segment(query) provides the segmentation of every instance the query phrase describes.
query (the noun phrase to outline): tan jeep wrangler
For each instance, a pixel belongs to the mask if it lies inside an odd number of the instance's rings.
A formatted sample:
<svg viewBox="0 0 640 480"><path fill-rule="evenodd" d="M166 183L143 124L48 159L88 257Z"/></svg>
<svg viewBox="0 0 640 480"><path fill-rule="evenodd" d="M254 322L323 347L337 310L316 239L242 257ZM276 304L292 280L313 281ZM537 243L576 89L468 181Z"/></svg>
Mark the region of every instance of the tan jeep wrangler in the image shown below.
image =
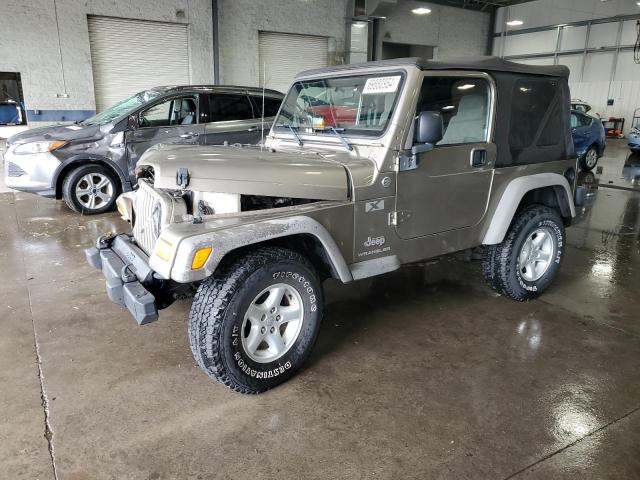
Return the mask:
<svg viewBox="0 0 640 480"><path fill-rule="evenodd" d="M300 73L290 88L263 147L158 145L145 153L137 168L139 188L118 198L118 210L132 225L133 234L105 235L87 253L88 261L105 274L109 298L126 307L140 324L151 322L177 297L196 290L187 330L195 360L210 376L241 393L262 392L290 378L308 357L319 329L323 308L322 281L330 277L349 282L390 272L408 264L484 245L484 272L488 282L497 292L523 302L544 292L556 276L565 248L565 228L575 214L573 196L576 162L570 129L570 97L567 83L568 69L562 66L534 67L488 57L470 61L436 62L413 58L340 66Z"/></svg>

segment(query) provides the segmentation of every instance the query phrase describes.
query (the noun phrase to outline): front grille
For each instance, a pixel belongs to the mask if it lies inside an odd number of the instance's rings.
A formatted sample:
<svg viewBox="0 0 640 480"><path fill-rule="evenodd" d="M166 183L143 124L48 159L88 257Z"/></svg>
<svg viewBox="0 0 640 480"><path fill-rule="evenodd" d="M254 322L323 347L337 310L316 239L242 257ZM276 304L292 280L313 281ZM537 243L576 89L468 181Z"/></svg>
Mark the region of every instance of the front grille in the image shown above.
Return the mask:
<svg viewBox="0 0 640 480"><path fill-rule="evenodd" d="M11 162L7 162L7 176L10 177L19 177L27 174L25 171L15 164Z"/></svg>
<svg viewBox="0 0 640 480"><path fill-rule="evenodd" d="M135 197L134 208L133 234L137 244L150 255L164 223L166 212L170 211L169 210L171 198L159 191L154 189L146 179L139 179L138 183L139 187ZM160 208L159 212L156 208Z"/></svg>

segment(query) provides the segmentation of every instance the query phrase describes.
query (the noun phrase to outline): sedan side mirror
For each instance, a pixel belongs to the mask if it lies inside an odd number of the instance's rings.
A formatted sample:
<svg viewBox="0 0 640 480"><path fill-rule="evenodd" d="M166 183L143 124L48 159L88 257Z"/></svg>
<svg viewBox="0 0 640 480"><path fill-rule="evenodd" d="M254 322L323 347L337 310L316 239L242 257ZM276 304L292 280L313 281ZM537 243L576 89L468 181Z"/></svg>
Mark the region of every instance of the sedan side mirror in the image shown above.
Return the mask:
<svg viewBox="0 0 640 480"><path fill-rule="evenodd" d="M137 115L130 115L128 119L129 128L133 130L135 130L139 128L139 119Z"/></svg>

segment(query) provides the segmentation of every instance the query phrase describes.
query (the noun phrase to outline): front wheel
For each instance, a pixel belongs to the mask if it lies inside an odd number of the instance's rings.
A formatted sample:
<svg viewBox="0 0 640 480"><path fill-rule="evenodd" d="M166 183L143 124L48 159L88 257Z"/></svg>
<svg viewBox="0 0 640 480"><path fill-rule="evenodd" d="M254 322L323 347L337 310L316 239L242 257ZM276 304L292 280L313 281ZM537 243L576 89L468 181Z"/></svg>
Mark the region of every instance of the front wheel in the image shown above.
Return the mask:
<svg viewBox="0 0 640 480"><path fill-rule="evenodd" d="M63 197L67 206L76 212L89 215L103 213L113 209L118 195L121 189L115 175L109 170L101 165L93 164L87 164L79 167L68 173L64 180L62 187L62 191Z"/></svg>
<svg viewBox="0 0 640 480"><path fill-rule="evenodd" d="M483 267L485 277L490 286L499 293L519 301L523 301L537 297L549 287L556 275L563 255L565 230L562 220L555 210L541 205L532 205L519 212L514 219L502 243L488 246Z"/></svg>
<svg viewBox="0 0 640 480"><path fill-rule="evenodd" d="M583 156L580 162L582 169L586 171L590 171L594 169L597 164L598 160L598 154L597 149L592 145Z"/></svg>
<svg viewBox="0 0 640 480"><path fill-rule="evenodd" d="M286 381L300 368L310 353L319 329L322 313L322 299L321 286L314 268L305 258L293 251L278 247L262 247L232 262L201 284L195 296L190 315L188 330L191 349L197 363L211 377L232 389L242 393L259 393Z"/></svg>

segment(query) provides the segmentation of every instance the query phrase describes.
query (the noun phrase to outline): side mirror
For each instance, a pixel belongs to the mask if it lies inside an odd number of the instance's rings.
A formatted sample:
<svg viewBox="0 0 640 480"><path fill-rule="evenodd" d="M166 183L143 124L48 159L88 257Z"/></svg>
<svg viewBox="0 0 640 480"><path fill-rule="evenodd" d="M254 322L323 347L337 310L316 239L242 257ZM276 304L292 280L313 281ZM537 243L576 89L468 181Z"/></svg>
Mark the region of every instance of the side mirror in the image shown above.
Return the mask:
<svg viewBox="0 0 640 480"><path fill-rule="evenodd" d="M133 130L135 130L139 128L139 119L137 115L130 115L128 119L129 128Z"/></svg>
<svg viewBox="0 0 640 480"><path fill-rule="evenodd" d="M415 139L417 144L430 144L434 145L443 138L443 122L441 114L439 112L431 111L421 111L416 120Z"/></svg>
<svg viewBox="0 0 640 480"><path fill-rule="evenodd" d="M411 149L410 154L405 153L400 156L399 163L399 170L404 171L417 169L420 162L419 154L433 150L436 143L442 139L443 135L443 122L442 117L439 112L429 111L422 111L418 116L415 122L414 144Z"/></svg>

